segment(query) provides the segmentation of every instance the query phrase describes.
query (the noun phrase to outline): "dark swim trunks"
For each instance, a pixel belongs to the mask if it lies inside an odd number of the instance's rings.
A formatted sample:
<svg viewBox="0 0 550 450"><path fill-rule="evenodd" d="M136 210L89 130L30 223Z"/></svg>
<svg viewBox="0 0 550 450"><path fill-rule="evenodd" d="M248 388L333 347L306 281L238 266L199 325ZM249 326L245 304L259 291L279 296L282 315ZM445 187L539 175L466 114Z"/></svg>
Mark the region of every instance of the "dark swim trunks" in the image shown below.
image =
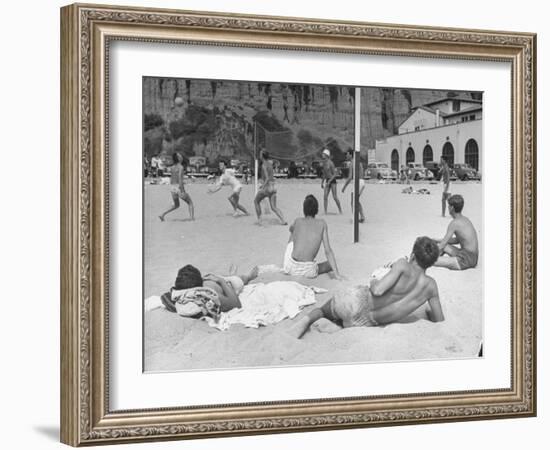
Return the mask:
<svg viewBox="0 0 550 450"><path fill-rule="evenodd" d="M337 185L337 181L335 177L329 184L327 179L327 185L326 183L327 188L329 188L333 185Z"/></svg>
<svg viewBox="0 0 550 450"><path fill-rule="evenodd" d="M478 257L478 253L471 252L465 249L460 249L456 256L458 264L461 270L465 270L471 268L477 267Z"/></svg>

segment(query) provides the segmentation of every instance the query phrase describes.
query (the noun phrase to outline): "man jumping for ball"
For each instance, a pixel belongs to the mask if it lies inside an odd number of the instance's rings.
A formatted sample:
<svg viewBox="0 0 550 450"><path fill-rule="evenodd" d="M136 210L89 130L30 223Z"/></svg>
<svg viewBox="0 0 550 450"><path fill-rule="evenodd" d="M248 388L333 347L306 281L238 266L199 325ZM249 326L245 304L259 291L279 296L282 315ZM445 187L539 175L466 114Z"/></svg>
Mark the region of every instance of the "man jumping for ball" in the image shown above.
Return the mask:
<svg viewBox="0 0 550 450"><path fill-rule="evenodd" d="M261 202L264 198L268 198L272 210L278 217L283 225L287 225L287 224L281 211L277 206L277 190L275 184L273 165L273 161L269 158L269 154L265 151L261 151L262 166L261 177L263 181L262 185L259 189L254 200L255 208L258 220L257 224L261 224Z"/></svg>
<svg viewBox="0 0 550 450"><path fill-rule="evenodd" d="M235 171L232 169L226 168L224 160L219 162L219 167L221 174L215 186L208 189L208 193L212 194L220 190L225 185L232 187L232 194L228 198L234 210L234 218L239 215L239 210L248 216L249 214L245 207L239 203L240 193L242 189L242 185L235 176Z"/></svg>
<svg viewBox="0 0 550 450"><path fill-rule="evenodd" d="M171 177L170 175L171 193L173 206L159 216L159 220L163 221L166 215L180 207L180 198L187 203L189 210L190 220L194 220L194 206L191 197L185 190L184 179L184 169L182 163L182 159L181 155L174 153L172 156L173 160L173 164L171 167Z"/></svg>

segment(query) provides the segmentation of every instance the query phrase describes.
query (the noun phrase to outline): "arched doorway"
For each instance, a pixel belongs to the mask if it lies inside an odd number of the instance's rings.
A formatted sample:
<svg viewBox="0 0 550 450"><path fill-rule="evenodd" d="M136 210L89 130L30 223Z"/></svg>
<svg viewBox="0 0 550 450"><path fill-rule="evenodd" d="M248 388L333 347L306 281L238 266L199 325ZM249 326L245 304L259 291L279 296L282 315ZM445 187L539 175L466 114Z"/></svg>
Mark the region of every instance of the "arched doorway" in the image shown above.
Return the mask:
<svg viewBox="0 0 550 450"><path fill-rule="evenodd" d="M409 147L406 152L406 163L407 165L412 162L415 162L415 153L412 147Z"/></svg>
<svg viewBox="0 0 550 450"><path fill-rule="evenodd" d="M443 147L442 152L442 156L451 168L454 164L454 148L453 146L450 142L446 142Z"/></svg>
<svg viewBox="0 0 550 450"><path fill-rule="evenodd" d="M425 166L427 162L432 161L433 161L433 152L432 148L429 144L425 146L423 150L423 165Z"/></svg>
<svg viewBox="0 0 550 450"><path fill-rule="evenodd" d="M466 144L465 149L465 163L470 165L473 168L477 170L479 169L479 150L477 142L473 139L469 139Z"/></svg>
<svg viewBox="0 0 550 450"><path fill-rule="evenodd" d="M391 154L391 166L392 170L399 171L399 154L397 149L394 149Z"/></svg>

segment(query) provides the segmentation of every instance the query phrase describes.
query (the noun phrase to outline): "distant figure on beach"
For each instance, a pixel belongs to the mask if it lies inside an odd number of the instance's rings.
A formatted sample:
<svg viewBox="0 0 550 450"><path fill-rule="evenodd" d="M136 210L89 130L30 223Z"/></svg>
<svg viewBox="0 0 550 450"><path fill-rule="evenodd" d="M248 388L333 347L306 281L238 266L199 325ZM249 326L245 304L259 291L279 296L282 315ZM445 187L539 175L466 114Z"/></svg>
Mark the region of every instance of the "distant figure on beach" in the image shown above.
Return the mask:
<svg viewBox="0 0 550 450"><path fill-rule="evenodd" d="M441 181L443 184L443 189L441 202L442 206L442 217L445 217L445 213L447 201L451 194L449 191L450 185L450 169L445 159L446 158L441 157L440 162L441 177Z"/></svg>
<svg viewBox="0 0 550 450"><path fill-rule="evenodd" d="M227 168L224 161L220 161L219 168L221 174L216 184L208 189L208 193L212 194L219 191L224 185L230 186L232 191L232 192L228 199L234 210L234 217L240 216L238 211L242 212L246 215L250 215L249 214L245 207L239 203L240 197L240 193L242 189L242 185L235 175L235 171L233 169Z"/></svg>
<svg viewBox="0 0 550 450"><path fill-rule="evenodd" d="M401 167L399 171L399 179L401 184L404 184L407 178L407 172L404 165L401 165Z"/></svg>
<svg viewBox="0 0 550 450"><path fill-rule="evenodd" d="M343 194L350 183L354 183L354 152L352 149L348 149L346 156L346 164L348 168L348 176L346 181L342 189ZM365 182L362 176L363 172L363 167L361 163L359 163L359 200L358 204L359 222L362 223L366 220L365 219L363 208L360 199L365 187ZM352 212L354 208L354 192L352 191L351 202Z"/></svg>
<svg viewBox="0 0 550 450"><path fill-rule="evenodd" d="M169 311L190 317L206 315L215 316L220 312L225 312L235 308L240 308L241 304L238 297L244 287L258 276L258 268L254 267L248 274L227 276L220 276L212 274L207 274L203 277L198 269L191 265L186 265L179 270L173 287L170 292L164 294L161 298L162 303Z"/></svg>
<svg viewBox="0 0 550 450"><path fill-rule="evenodd" d="M325 220L315 218L318 212L319 207L317 199L312 195L307 195L303 203L303 209L304 217L296 219L290 227L290 237L284 257L283 268L284 272L289 275L314 278L323 273L328 273L332 271L336 279L344 279L339 272L333 250L330 245L328 233L328 226ZM327 261L320 263L315 262L315 258L319 251L321 244L323 244Z"/></svg>
<svg viewBox="0 0 550 450"><path fill-rule="evenodd" d="M479 251L477 233L471 221L462 214L464 203L463 196L454 194L448 200L448 204L449 212L453 219L448 226L446 234L443 239L437 240L441 255L434 265L438 267L444 267L453 270L465 270L477 266Z"/></svg>
<svg viewBox="0 0 550 450"><path fill-rule="evenodd" d="M269 157L268 151L263 150L261 154L262 163L261 168L261 174L262 184L259 189L254 200L255 209L257 214L258 224L261 224L261 202L264 198L268 198L271 209L278 217L283 225L287 225L287 224L281 211L277 206L277 192L274 175L273 166L273 162Z"/></svg>
<svg viewBox="0 0 550 450"><path fill-rule="evenodd" d="M185 190L184 177L184 168L182 164L182 156L176 153L172 155L173 162L170 173L171 195L173 203L173 206L159 216L159 220L163 221L166 215L180 207L180 198L187 203L189 211L190 220L194 220L194 206L191 197Z"/></svg>
<svg viewBox="0 0 550 450"><path fill-rule="evenodd" d="M436 281L426 274L426 269L433 265L439 254L437 243L428 237L419 237L415 241L411 255L408 260L404 258L400 259L393 263L387 273L378 279L371 280L370 285L353 287L337 293L320 308L316 308L296 322L289 331L291 335L299 339L309 329L310 325L321 318L325 318L344 327L375 326L384 325L399 321L407 317L423 305L427 305L426 312L429 319L434 322L439 322L444 320Z"/></svg>
<svg viewBox="0 0 550 450"><path fill-rule="evenodd" d="M322 166L323 176L321 186L324 190L324 195L323 199L324 205L324 214L327 214L328 199L329 193L332 193L332 196L338 208L340 214L342 214L342 209L338 198L337 191L337 183L336 179L337 175L336 167L330 157L331 155L329 149L324 149L322 153L322 157L323 161Z"/></svg>

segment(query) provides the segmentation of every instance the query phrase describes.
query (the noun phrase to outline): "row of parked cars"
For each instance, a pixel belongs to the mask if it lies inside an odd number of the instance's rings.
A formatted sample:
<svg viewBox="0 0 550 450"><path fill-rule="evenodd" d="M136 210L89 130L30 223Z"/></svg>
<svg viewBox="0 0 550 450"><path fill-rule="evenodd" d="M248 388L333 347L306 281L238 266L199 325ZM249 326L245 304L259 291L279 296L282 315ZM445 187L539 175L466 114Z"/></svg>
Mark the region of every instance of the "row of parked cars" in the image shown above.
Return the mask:
<svg viewBox="0 0 550 450"><path fill-rule="evenodd" d="M412 180L441 180L441 170L439 164L434 161L429 161L424 164L411 162L404 168L405 174L399 173L395 170L392 170L386 163L378 162L373 162L368 164L364 174L366 179L391 180L395 180L407 177ZM481 180L481 173L465 163L457 163L450 166L450 177L453 181L459 179L463 181L472 180Z"/></svg>

